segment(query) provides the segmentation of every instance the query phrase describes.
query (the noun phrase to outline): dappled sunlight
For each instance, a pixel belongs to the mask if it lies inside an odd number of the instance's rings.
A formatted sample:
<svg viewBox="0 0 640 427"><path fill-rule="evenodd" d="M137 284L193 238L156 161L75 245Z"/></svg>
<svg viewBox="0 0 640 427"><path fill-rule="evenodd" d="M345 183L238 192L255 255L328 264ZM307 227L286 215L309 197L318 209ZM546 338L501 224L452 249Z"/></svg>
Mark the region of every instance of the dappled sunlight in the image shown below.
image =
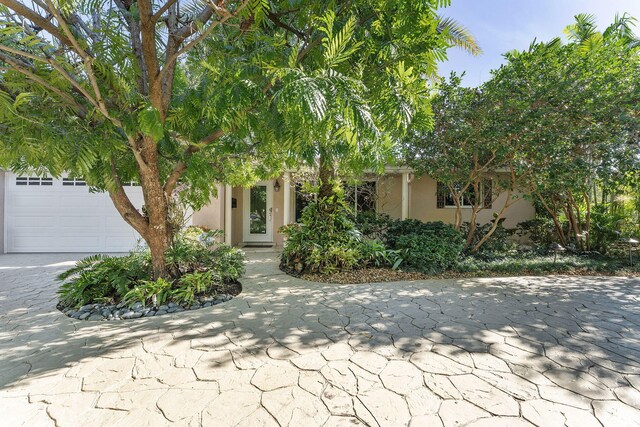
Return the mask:
<svg viewBox="0 0 640 427"><path fill-rule="evenodd" d="M277 253L250 253L242 294L227 303L174 316L110 322L87 322L71 320L56 310L55 285L52 279L66 261L48 259L38 273L24 277L19 271L1 273L5 284L2 295L10 300L0 315L3 323L0 344L2 395L16 399L29 393L65 393L78 396L97 392L99 408L117 410L118 404L108 401L114 393L122 397L137 389L147 390L151 381L159 394L173 387L206 387L209 393L225 401L241 396L257 403L281 389L299 397L285 404L294 405L306 400L323 409L324 394L329 390L359 402L348 411L375 411L375 402L366 400L389 392L410 402L420 396L432 411L448 411L447 399L472 403L480 416L511 414L520 404L524 414L541 404L557 415L570 409L595 422L591 401L602 400L620 403L618 394L626 396L621 404L633 405L640 392L628 384L640 385L640 334L639 283L636 278L524 277L440 280L350 285L316 284L285 275L277 269ZM487 392L486 403L479 396Z"/></svg>

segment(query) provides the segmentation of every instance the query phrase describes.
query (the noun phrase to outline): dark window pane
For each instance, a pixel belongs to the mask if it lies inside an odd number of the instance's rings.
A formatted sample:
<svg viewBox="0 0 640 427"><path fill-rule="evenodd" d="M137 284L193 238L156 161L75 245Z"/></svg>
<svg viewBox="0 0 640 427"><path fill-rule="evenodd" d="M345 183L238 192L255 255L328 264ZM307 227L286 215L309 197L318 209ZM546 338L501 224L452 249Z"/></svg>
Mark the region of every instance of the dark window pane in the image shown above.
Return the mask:
<svg viewBox="0 0 640 427"><path fill-rule="evenodd" d="M266 234L267 228L267 187L262 185L252 187L250 191L250 234Z"/></svg>

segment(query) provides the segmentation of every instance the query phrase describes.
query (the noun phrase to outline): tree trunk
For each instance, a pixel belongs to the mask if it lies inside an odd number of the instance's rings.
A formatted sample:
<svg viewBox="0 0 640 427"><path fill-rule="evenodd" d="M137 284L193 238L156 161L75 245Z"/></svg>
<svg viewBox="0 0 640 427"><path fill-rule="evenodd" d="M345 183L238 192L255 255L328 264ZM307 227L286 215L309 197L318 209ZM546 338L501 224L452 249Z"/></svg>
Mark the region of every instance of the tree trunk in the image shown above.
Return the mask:
<svg viewBox="0 0 640 427"><path fill-rule="evenodd" d="M473 241L475 238L477 227L477 216L480 209L479 201L480 202L484 203L484 200L480 200L479 186L477 182L478 181L474 181L473 186L476 196L472 207L472 211L469 224L469 228L467 237L465 245L465 249L472 245Z"/></svg>
<svg viewBox="0 0 640 427"><path fill-rule="evenodd" d="M476 253L481 247L481 246L487 242L497 229L499 225L503 215L508 208L522 199L519 198L515 201L511 201L512 190L508 190L505 203L499 212L495 216L492 225L490 229L471 250L472 253Z"/></svg>
<svg viewBox="0 0 640 427"><path fill-rule="evenodd" d="M165 253L172 241L173 231L169 221L169 204L162 184L158 167L158 153L156 143L149 137L145 136L141 140L141 153L144 160L144 165L139 165L140 184L142 188L148 221L148 228L146 233L142 235L149 246L151 253L154 280L168 275Z"/></svg>
<svg viewBox="0 0 640 427"><path fill-rule="evenodd" d="M566 238L558 217L557 213L557 209L551 209L550 207L544 199L539 193L535 193L547 212L549 213L552 218L557 235L561 245L566 247L567 243Z"/></svg>
<svg viewBox="0 0 640 427"><path fill-rule="evenodd" d="M321 153L319 161L319 199L323 199L334 195L335 173L335 169L333 163L330 158Z"/></svg>
<svg viewBox="0 0 640 427"><path fill-rule="evenodd" d="M150 227L149 233L143 237L148 245L150 250L152 262L153 278L156 279L167 276L168 272L166 261L166 254L171 242L171 237L166 228L158 227L159 228Z"/></svg>
<svg viewBox="0 0 640 427"><path fill-rule="evenodd" d="M585 223L584 235L585 233L586 248L589 252L591 249L590 228L591 222L591 200L588 192L585 191L584 198L586 204Z"/></svg>

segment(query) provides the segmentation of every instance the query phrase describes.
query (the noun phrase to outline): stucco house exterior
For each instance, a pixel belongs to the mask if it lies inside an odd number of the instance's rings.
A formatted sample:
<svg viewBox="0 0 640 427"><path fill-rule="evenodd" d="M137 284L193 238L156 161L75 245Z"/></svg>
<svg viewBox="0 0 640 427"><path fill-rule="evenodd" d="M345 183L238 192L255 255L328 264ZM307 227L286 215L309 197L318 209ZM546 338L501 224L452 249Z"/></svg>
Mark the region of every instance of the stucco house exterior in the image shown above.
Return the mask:
<svg viewBox="0 0 640 427"><path fill-rule="evenodd" d="M90 192L83 180L66 178L58 179L16 175L9 172L0 172L0 222L3 228L0 234L0 246L5 253L22 252L121 252L131 250L139 240L139 235L119 216L107 194ZM225 242L238 246L256 246L279 247L283 245L283 236L277 232L279 227L296 221L305 202L292 180L291 172L287 172L273 180L260 182L249 188L219 185L217 198L190 216L188 223L223 230ZM438 193L438 184L434 179L424 176L416 178L409 168L388 168L382 176L366 177L351 190L351 200L357 209L375 210L395 218L413 218L425 221L454 222L455 208L447 198ZM535 216L534 208L528 200L521 199L505 212L505 227L510 228ZM142 207L143 201L141 189L132 183L126 190L135 206ZM487 208L480 212L478 221L484 223L492 220L494 209ZM493 204L497 206L504 202L505 194L500 194ZM463 208L463 222L469 219L471 209Z"/></svg>

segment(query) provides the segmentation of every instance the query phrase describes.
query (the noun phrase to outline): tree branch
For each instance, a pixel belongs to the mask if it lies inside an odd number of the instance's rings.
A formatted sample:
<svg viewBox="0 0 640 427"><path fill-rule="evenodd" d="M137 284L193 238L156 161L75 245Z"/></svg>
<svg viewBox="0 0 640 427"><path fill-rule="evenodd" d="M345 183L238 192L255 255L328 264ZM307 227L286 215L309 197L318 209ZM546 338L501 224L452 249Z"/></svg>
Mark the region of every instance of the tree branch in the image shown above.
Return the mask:
<svg viewBox="0 0 640 427"><path fill-rule="evenodd" d="M183 175L187 168L185 161L179 161L172 171L164 185L164 192L166 197L169 197L175 188L181 176ZM190 145L182 155L186 158L199 151L207 145L212 143L224 136L225 132L219 129L199 141L198 145Z"/></svg>
<svg viewBox="0 0 640 427"><path fill-rule="evenodd" d="M213 29L223 24L228 20L238 15L248 4L248 0L244 0L242 4L238 7L234 13L230 13L227 9L225 9L212 5L211 17L214 9L219 14L225 14L222 18L214 23L211 24L195 38L185 45L172 55L166 58L165 64L164 68L160 71L160 79L167 70L169 65L172 65L180 56L188 51L205 38L210 35ZM195 32L195 23L183 28L176 36L182 41ZM183 33L186 27L192 30ZM207 18L203 23L207 22L209 18Z"/></svg>
<svg viewBox="0 0 640 427"><path fill-rule="evenodd" d="M115 207L123 218L128 223L140 233L144 237L147 233L149 227L149 223L145 218L136 208L132 203L125 191L119 178L116 167L115 160L112 156L111 159L111 173L116 185L116 190L109 190L109 195Z"/></svg>
<svg viewBox="0 0 640 427"><path fill-rule="evenodd" d="M43 79L19 64L9 56L0 53L0 59L5 62L11 65L12 69L24 75L31 80L49 90L57 95L65 101L76 110L76 114L82 119L86 118L87 112L86 108L77 102L73 97L48 83ZM4 50L5 46L0 45L0 49Z"/></svg>
<svg viewBox="0 0 640 427"><path fill-rule="evenodd" d="M151 18L154 23L156 23L162 16L171 6L177 2L177 0L169 0L157 11L153 15Z"/></svg>
<svg viewBox="0 0 640 427"><path fill-rule="evenodd" d="M82 58L86 72L95 95L98 108L104 116L111 120L110 115L101 94L98 83L92 68L94 58L85 51L71 31L67 23L60 13L55 7L51 0L46 0L50 12L56 19L70 41L75 52Z"/></svg>
<svg viewBox="0 0 640 427"><path fill-rule="evenodd" d="M278 27L286 30L296 35L299 39L303 40L307 40L307 34L293 27L286 23L281 21L276 13L269 11L266 16Z"/></svg>
<svg viewBox="0 0 640 427"><path fill-rule="evenodd" d="M0 3L16 13L32 21L34 24L48 32L66 46L72 46L71 40L61 33L57 27L51 23L49 19L43 17L39 14L18 1L12 0L0 0Z"/></svg>

